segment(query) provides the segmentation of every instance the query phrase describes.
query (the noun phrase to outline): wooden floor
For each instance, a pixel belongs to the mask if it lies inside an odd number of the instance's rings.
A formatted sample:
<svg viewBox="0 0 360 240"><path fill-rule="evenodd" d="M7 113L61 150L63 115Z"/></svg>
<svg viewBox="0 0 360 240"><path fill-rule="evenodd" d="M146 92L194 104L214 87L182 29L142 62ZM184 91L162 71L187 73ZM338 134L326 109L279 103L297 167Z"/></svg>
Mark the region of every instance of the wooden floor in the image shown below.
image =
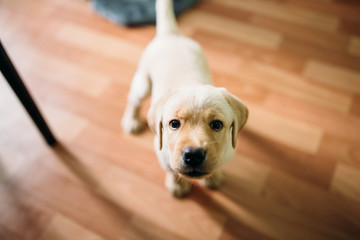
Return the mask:
<svg viewBox="0 0 360 240"><path fill-rule="evenodd" d="M250 112L248 124L240 137L235 158L225 169L226 183L219 191L211 191L194 184L192 193L185 200L174 199L163 187L164 175L157 162L152 145L152 134L149 129L139 136L130 136L123 133L120 127L120 121L125 105L127 92L141 52L154 35L154 27L125 28L108 22L93 12L86 0L0 0L0 38L61 144L53 148L47 146L4 79L0 78L0 239L5 240L160 239L233 239L334 240L359 239L360 235L360 2L355 0L205 0L179 18L179 24L183 32L200 42L206 52L216 85L225 87L248 104Z"/></svg>

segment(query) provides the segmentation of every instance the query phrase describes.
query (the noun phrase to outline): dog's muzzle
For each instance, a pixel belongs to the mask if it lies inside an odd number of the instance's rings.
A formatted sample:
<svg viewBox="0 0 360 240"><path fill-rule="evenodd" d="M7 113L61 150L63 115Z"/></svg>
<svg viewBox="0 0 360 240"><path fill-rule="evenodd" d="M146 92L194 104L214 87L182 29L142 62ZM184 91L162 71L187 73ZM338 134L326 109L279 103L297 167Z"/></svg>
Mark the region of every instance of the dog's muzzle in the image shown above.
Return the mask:
<svg viewBox="0 0 360 240"><path fill-rule="evenodd" d="M206 150L200 147L199 148L193 147L186 147L182 152L182 160L185 166L185 171L180 172L186 176L192 178L201 178L209 174L208 172L200 171L197 169L201 169L201 166L206 159L206 154L207 154Z"/></svg>
<svg viewBox="0 0 360 240"><path fill-rule="evenodd" d="M194 168L200 165L205 161L206 157L206 150L205 150L202 148L186 147L182 152L182 159L185 165Z"/></svg>

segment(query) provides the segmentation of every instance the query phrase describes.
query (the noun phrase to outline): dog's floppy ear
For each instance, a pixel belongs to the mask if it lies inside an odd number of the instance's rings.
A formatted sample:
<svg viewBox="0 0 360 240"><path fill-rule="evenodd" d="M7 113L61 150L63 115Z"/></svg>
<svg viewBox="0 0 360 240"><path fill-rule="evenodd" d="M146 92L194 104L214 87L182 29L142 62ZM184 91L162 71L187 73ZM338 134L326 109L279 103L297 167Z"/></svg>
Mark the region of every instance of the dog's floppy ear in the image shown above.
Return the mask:
<svg viewBox="0 0 360 240"><path fill-rule="evenodd" d="M238 134L240 131L244 126L248 118L248 110L244 103L239 99L233 95L229 93L226 89L222 89L222 92L226 100L232 109L234 114L234 120L232 124L232 145L234 149L236 147L237 139Z"/></svg>
<svg viewBox="0 0 360 240"><path fill-rule="evenodd" d="M166 96L161 99L156 102L157 103L152 104L148 112L147 117L149 126L154 133L158 136L159 140L159 150L161 150L163 145L163 127L162 123L163 107L165 103L168 98L168 96Z"/></svg>
<svg viewBox="0 0 360 240"><path fill-rule="evenodd" d="M162 110L160 106L161 106L160 102L163 102L160 100L151 106L149 110L147 115L148 123L150 128L154 133L154 134L158 135L159 141L159 150L163 149L162 148L162 114L161 110Z"/></svg>

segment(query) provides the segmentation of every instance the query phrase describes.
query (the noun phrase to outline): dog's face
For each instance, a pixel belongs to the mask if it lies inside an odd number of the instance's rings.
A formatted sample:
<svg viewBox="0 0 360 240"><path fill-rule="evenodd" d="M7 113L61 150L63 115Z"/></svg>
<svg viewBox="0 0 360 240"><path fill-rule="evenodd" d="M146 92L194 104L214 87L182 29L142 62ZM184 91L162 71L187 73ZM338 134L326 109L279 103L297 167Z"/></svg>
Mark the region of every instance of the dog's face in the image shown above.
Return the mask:
<svg viewBox="0 0 360 240"><path fill-rule="evenodd" d="M230 94L224 89L206 85L198 85L182 88L177 90L164 97L153 106L149 111L148 120L151 127L157 135L160 154L165 155L166 165L177 173L190 178L201 178L208 177L225 163L231 159L234 153L238 133L245 123L247 119L248 113L247 109L242 102Z"/></svg>

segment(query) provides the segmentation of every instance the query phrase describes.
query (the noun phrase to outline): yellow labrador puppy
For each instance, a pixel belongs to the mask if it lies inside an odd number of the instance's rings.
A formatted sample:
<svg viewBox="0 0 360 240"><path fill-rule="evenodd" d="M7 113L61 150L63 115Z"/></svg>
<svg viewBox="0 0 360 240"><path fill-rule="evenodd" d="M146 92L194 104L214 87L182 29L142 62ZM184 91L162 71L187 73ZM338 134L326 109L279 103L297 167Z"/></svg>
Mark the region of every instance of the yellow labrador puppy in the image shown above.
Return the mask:
<svg viewBox="0 0 360 240"><path fill-rule="evenodd" d="M188 179L203 179L203 183L208 187L213 188L219 187L223 180L220 168L231 159L234 153L238 134L246 122L248 115L248 111L246 107L239 99L232 95L225 88L217 88L213 86L207 63L203 51L197 43L181 34L178 29L173 11L172 0L157 0L156 6L157 16L157 32L155 37L145 50L133 79L128 97L128 103L122 121L123 130L130 133L139 133L147 124L139 113L141 102L152 93L151 106L148 113L148 122L155 135L155 148L160 164L167 172L165 184L169 191L176 197L182 197L190 191L190 184Z"/></svg>

